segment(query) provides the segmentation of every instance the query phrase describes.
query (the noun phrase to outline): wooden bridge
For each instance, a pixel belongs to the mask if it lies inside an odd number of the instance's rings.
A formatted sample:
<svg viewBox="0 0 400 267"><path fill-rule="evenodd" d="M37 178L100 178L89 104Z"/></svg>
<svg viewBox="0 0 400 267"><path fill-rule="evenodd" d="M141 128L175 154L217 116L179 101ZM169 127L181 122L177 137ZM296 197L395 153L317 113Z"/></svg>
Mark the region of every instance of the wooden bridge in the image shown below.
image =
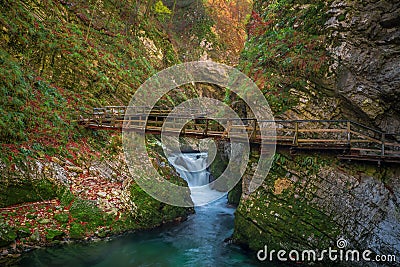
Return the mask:
<svg viewBox="0 0 400 267"><path fill-rule="evenodd" d="M178 134L198 138L208 138L223 139L231 137L246 140L253 144L269 144L276 142L277 149L287 147L293 153L299 150L314 150L318 151L325 150L337 152L338 158L345 160L371 161L381 164L381 162L400 163L400 133L394 134L388 134L350 120L290 120L258 121L253 118L241 118L241 125L237 119L219 119L226 124L225 128L214 120L209 118L207 113L197 109L187 109L178 111L175 116L168 115L172 109L160 107L140 107L109 106L100 108L94 108L92 113L86 114L79 119L79 124L83 125L88 128L96 129L134 131L153 134ZM267 131L276 130L276 137L269 140ZM174 127L175 123L179 124L183 120L188 121L183 127ZM261 123L274 125L274 128L259 127ZM168 126L163 125L167 117L169 118ZM149 115L146 121L146 114Z"/></svg>

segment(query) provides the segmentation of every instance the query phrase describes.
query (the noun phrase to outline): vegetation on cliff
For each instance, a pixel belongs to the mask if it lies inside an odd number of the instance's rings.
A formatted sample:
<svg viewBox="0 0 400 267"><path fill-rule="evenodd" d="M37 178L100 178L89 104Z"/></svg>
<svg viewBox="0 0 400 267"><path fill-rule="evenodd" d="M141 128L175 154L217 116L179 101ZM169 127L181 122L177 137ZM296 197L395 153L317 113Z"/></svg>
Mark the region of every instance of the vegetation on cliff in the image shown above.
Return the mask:
<svg viewBox="0 0 400 267"><path fill-rule="evenodd" d="M263 92L275 114L283 113L298 103L294 93L299 90L307 90L311 86L316 86L309 81L314 81L326 74L328 57L325 47L323 32L323 26L327 18L326 13L328 6L328 1L308 1L304 3L288 0L278 1L255 1L250 23L247 27L249 36L242 54L239 66L241 70L252 78Z"/></svg>
<svg viewBox="0 0 400 267"><path fill-rule="evenodd" d="M160 24L170 12L161 1L61 1L3 1L0 10L0 70L0 144L1 148L0 159L0 202L1 246L17 243L17 247L70 238L82 238L94 235L101 237L122 231L153 227L162 223L186 216L192 210L167 206L149 197L132 181L126 168L121 167L121 140L119 135L100 131L88 131L78 126L76 120L94 107L108 105L126 105L138 86L156 71L178 62L176 52ZM164 163L163 167L157 166L173 180L182 181L169 165Z"/></svg>
<svg viewBox="0 0 400 267"><path fill-rule="evenodd" d="M398 72L381 72L391 66L398 65L398 57L391 52L398 49L398 42L390 38L399 29L393 19L399 6L385 1L324 1L260 0L255 2L251 20L248 26L248 39L239 65L244 72L254 79L264 93L274 113L281 119L352 119L375 128L387 129L392 132L398 128L398 108L386 108L393 104L384 96L389 93L392 100L398 97L394 90L382 90L397 81ZM395 164L379 167L375 164L355 162L348 163L337 161L335 151L291 155L279 150L272 167L262 186L251 195L243 194L236 213L234 239L254 250L260 250L267 244L269 249L322 249L335 246L338 238L344 238L356 249L369 249L378 254L398 252L399 214L398 187L399 168ZM243 178L246 185L246 176L251 174L251 168Z"/></svg>

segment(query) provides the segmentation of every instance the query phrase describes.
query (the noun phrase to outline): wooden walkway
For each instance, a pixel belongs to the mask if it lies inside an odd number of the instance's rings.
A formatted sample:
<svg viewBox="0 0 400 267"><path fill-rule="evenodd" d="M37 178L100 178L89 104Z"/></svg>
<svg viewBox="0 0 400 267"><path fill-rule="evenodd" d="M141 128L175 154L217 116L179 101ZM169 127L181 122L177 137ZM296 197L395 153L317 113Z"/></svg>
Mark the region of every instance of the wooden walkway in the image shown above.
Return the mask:
<svg viewBox="0 0 400 267"><path fill-rule="evenodd" d="M293 153L299 150L336 151L341 160L376 161L379 165L381 162L400 163L400 143L396 140L400 140L400 134L388 134L355 122L347 120L288 120L260 121L250 118L242 118L242 125L239 125L238 121L233 119L221 119L228 127L223 127L212 119L207 118L207 113L195 109L178 111L176 116L167 116L172 110L160 107L151 108L143 107L110 106L101 108L95 108L92 113L81 116L79 123L87 128L144 132L150 134L171 134L177 134L198 138L205 138L209 137L218 139L235 138L235 140L248 140L253 144L270 144L274 143L274 138L270 138L268 133L276 133L275 139L277 148L286 147ZM188 121L182 129L174 127L184 120ZM169 118L168 126L163 125L167 117ZM149 113L148 121L144 120ZM262 134L259 125L264 132ZM262 141L260 135L264 135ZM274 126L270 129L268 125Z"/></svg>

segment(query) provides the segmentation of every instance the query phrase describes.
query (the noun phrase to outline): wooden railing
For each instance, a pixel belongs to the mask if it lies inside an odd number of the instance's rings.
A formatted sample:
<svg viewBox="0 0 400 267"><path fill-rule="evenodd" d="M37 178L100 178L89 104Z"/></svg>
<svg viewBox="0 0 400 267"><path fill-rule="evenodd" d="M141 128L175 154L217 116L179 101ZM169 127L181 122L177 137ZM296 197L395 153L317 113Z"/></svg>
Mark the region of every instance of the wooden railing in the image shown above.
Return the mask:
<svg viewBox="0 0 400 267"><path fill-rule="evenodd" d="M276 120L272 121L258 120L253 118L231 119L225 118L219 119L219 123L207 116L207 112L197 109L189 109L176 110L175 115L170 115L171 109L160 107L151 108L147 107L136 107L110 106L101 108L95 108L92 113L81 116L80 123L86 127L96 129L138 131L155 134L178 134L200 138L208 137L217 138L233 138L237 140L247 140L254 144L270 144L276 141L276 146L287 146L293 150L304 149L318 149L339 150L343 151L341 159L353 159L396 162L400 163L400 134L388 134L383 132L350 120ZM168 123L164 122L168 116ZM149 115L146 121L147 114Z"/></svg>

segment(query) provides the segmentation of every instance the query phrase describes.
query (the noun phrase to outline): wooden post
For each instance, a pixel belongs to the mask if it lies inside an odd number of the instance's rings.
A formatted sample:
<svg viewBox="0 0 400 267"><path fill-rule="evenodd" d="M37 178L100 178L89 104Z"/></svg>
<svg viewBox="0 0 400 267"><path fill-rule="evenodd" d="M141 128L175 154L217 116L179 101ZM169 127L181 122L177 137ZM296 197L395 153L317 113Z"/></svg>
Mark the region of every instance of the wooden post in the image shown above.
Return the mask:
<svg viewBox="0 0 400 267"><path fill-rule="evenodd" d="M210 119L206 118L206 128L204 132L204 135L207 136L208 128L209 124L209 120Z"/></svg>
<svg viewBox="0 0 400 267"><path fill-rule="evenodd" d="M347 121L347 130L346 128L347 136L347 142L350 149L351 143L351 122L349 121Z"/></svg>
<svg viewBox="0 0 400 267"><path fill-rule="evenodd" d="M111 119L111 126L114 127L115 127L116 116L113 111Z"/></svg>
<svg viewBox="0 0 400 267"><path fill-rule="evenodd" d="M296 147L298 144L298 123L296 120L295 125L295 131L293 143Z"/></svg>
<svg viewBox="0 0 400 267"><path fill-rule="evenodd" d="M381 150L381 156L383 157L385 154L385 134L383 131L381 138L382 143Z"/></svg>
<svg viewBox="0 0 400 267"><path fill-rule="evenodd" d="M226 134L223 134L222 138L223 137L227 136L226 137L230 136L230 132L232 128L232 121L230 120L227 121Z"/></svg>
<svg viewBox="0 0 400 267"><path fill-rule="evenodd" d="M255 118L253 121L253 131L251 137L252 140L255 140L256 135L256 131L257 121Z"/></svg>

